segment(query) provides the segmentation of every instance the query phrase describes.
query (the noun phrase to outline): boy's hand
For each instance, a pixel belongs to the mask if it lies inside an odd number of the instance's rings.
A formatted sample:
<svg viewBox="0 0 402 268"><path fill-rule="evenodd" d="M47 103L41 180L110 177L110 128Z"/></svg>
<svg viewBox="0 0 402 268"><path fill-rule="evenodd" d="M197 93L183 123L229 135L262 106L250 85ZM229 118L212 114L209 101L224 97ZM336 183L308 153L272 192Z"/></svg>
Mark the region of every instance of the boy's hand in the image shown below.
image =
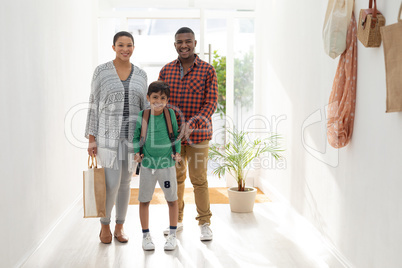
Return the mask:
<svg viewBox="0 0 402 268"><path fill-rule="evenodd" d="M138 153L136 153L134 157L134 160L139 163L141 162L144 156L144 154L141 154L141 155Z"/></svg>
<svg viewBox="0 0 402 268"><path fill-rule="evenodd" d="M173 154L171 155L173 159L177 162L180 162L181 160L181 155L178 153L177 152L174 156Z"/></svg>

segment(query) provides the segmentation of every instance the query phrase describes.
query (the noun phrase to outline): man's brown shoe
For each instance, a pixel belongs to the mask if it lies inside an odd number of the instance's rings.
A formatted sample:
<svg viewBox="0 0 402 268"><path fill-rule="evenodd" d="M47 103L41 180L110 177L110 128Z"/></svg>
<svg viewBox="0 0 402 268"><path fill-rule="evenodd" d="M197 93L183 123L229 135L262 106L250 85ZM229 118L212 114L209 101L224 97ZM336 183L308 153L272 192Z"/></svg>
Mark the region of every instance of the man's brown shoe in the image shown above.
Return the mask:
<svg viewBox="0 0 402 268"><path fill-rule="evenodd" d="M123 233L119 236L116 235L116 231L114 234L114 237L121 243L127 243L129 239L127 235L124 233Z"/></svg>

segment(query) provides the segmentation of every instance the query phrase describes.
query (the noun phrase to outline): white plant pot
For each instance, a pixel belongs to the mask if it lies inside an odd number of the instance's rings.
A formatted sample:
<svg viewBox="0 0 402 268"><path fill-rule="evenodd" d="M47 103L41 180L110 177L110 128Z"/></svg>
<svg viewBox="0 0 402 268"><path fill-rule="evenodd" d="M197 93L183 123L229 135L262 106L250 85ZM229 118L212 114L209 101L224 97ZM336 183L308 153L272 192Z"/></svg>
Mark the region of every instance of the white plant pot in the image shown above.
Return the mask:
<svg viewBox="0 0 402 268"><path fill-rule="evenodd" d="M228 188L228 194L230 206L232 212L238 212L242 213L251 212L253 211L254 204L257 192L256 188L250 187L245 187L246 191L237 191L238 187L230 187L232 188Z"/></svg>

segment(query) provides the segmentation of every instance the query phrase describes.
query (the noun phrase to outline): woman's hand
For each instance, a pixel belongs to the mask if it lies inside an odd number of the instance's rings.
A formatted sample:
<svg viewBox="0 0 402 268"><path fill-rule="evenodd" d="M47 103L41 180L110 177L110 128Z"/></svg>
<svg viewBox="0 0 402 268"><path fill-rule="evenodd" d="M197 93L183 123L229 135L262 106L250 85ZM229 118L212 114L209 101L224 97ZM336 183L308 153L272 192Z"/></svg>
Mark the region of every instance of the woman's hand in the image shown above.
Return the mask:
<svg viewBox="0 0 402 268"><path fill-rule="evenodd" d="M142 160L144 156L144 154L141 154L141 155L138 153L136 153L134 157L134 160L139 163L143 161Z"/></svg>
<svg viewBox="0 0 402 268"><path fill-rule="evenodd" d="M174 156L173 154L171 155L173 159L177 162L179 162L183 159L181 159L181 155L178 153L177 152Z"/></svg>
<svg viewBox="0 0 402 268"><path fill-rule="evenodd" d="M89 135L89 139L88 152L89 156L96 156L97 154L97 147L96 143L95 138L93 135Z"/></svg>

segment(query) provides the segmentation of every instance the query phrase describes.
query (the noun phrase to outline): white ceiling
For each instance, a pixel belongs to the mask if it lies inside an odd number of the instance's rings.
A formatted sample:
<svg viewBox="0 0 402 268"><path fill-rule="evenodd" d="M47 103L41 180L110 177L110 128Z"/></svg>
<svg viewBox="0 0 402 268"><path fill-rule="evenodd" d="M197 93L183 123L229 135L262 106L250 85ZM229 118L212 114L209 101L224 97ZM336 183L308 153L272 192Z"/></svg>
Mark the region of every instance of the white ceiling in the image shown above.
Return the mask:
<svg viewBox="0 0 402 268"><path fill-rule="evenodd" d="M192 0L99 0L99 6L101 10L110 10L114 8L176 8L197 8L220 9L238 9L253 10L255 9L257 0Z"/></svg>

